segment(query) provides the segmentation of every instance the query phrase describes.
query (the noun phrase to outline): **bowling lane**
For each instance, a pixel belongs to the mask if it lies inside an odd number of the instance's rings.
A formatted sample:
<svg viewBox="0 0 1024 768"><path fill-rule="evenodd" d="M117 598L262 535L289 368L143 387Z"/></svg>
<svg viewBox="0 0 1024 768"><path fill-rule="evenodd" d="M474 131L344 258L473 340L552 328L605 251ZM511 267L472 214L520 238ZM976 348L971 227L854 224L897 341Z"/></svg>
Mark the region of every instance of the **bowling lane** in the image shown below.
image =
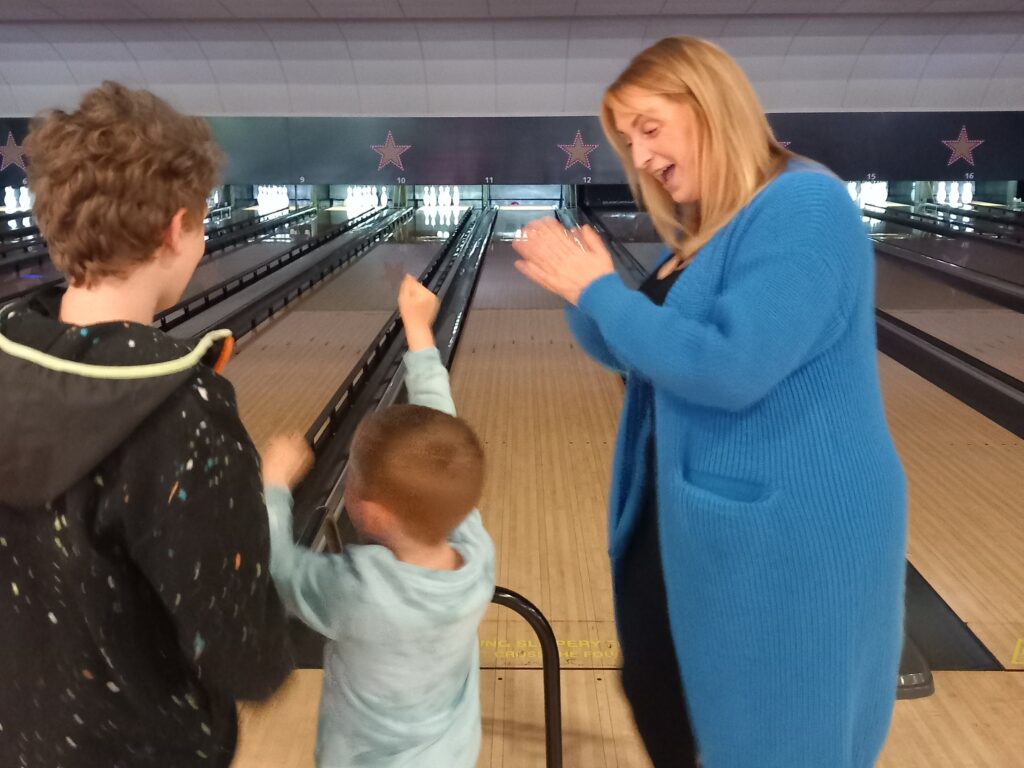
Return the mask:
<svg viewBox="0 0 1024 768"><path fill-rule="evenodd" d="M343 225L348 219L348 213L343 211L321 211L314 220L294 222L285 230L270 233L259 238L204 256L185 290L184 299L192 298L215 286L271 259L330 227ZM41 264L26 266L19 272L0 272L0 298L22 294L44 284L64 279L61 274L48 259Z"/></svg>
<svg viewBox="0 0 1024 768"><path fill-rule="evenodd" d="M487 453L488 477L480 509L497 548L498 582L525 595L546 614L563 646L562 667L576 669L615 666L618 651L613 620L605 528L606 506L612 446L622 391L620 379L589 361L571 336L563 319L564 302L525 279L514 269L516 231L549 212L504 210L499 215L452 369L453 389L458 410L477 429ZM481 664L485 667L538 667L541 659L529 627L504 610L492 607L481 627Z"/></svg>
<svg viewBox="0 0 1024 768"><path fill-rule="evenodd" d="M1024 315L970 294L932 276L927 271L879 252L876 256L876 307L1018 379L1024 380Z"/></svg>
<svg viewBox="0 0 1024 768"><path fill-rule="evenodd" d="M1024 285L1024 248L994 241L989 242L972 239L945 236L915 229L910 226L865 217L865 225L870 237L877 242L885 243L1018 285Z"/></svg>
<svg viewBox="0 0 1024 768"><path fill-rule="evenodd" d="M224 373L235 386L242 419L258 448L263 446L268 438L280 432L307 430L395 309L398 285L406 272L419 276L440 249L436 226L427 226L427 216L418 211L414 219L392 236L363 255L359 260L330 278L242 339Z"/></svg>
<svg viewBox="0 0 1024 768"><path fill-rule="evenodd" d="M294 222L285 230L270 233L254 241L204 256L185 291L184 297L189 298L199 295L224 281L232 278L277 256L331 228L343 225L349 217L346 211L322 211L312 220Z"/></svg>
<svg viewBox="0 0 1024 768"><path fill-rule="evenodd" d="M563 316L563 301L524 279L513 267L515 233L533 219L549 213L501 211L452 368L453 395L460 414L474 426L485 446L488 473L480 510L497 550L497 581L532 600L551 622L559 642L567 766L648 765L618 681L619 651L613 615L606 521L612 450L622 395L621 380L589 360L570 335ZM491 606L480 627L481 707L485 730L479 766L543 766L543 715L539 673L541 654L529 625L504 608Z"/></svg>

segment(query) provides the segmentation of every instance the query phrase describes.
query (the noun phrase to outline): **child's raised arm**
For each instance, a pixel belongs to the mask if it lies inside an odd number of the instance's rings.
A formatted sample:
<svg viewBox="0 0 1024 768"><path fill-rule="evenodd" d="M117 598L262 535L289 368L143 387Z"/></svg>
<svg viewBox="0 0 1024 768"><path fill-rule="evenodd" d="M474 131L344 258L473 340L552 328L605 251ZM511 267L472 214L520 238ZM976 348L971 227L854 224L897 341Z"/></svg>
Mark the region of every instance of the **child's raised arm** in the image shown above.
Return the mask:
<svg viewBox="0 0 1024 768"><path fill-rule="evenodd" d="M400 313L404 323L409 350L404 359L406 368L405 381L409 403L432 408L454 416L457 412L452 398L448 373L441 361L434 339L432 326L437 315L439 303L436 295L408 274L401 285L398 300Z"/></svg>

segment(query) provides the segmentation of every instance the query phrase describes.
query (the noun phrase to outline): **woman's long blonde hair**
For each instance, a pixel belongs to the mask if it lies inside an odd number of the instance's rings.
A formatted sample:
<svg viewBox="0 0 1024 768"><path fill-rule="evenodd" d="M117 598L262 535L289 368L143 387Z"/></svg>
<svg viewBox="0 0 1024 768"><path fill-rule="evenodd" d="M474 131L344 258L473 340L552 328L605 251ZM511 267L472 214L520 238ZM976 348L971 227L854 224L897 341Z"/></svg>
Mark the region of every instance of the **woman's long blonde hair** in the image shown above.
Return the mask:
<svg viewBox="0 0 1024 768"><path fill-rule="evenodd" d="M769 181L782 170L793 154L778 144L756 94L739 65L716 45L698 38L681 36L665 38L639 54L604 94L600 117L605 133L621 159L637 204L647 208L660 237L673 250L672 268L683 266ZM634 89L693 106L698 120L701 145L699 156L700 170L700 201L691 205L678 205L655 178L634 168L630 149L615 126L614 111L631 112L628 98L623 89Z"/></svg>

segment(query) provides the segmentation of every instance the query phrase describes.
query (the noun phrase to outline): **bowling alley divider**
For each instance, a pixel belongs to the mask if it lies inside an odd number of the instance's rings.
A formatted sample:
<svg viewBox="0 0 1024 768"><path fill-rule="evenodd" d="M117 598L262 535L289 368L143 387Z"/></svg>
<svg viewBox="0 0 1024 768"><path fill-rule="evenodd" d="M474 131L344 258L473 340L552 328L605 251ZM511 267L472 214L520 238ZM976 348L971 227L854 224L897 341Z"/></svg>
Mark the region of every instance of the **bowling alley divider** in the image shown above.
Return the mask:
<svg viewBox="0 0 1024 768"><path fill-rule="evenodd" d="M622 184L625 180L618 158L606 140L596 116L470 118L218 117L209 119L217 140L230 158L224 180L230 184L568 184ZM1024 112L996 111L984 112L779 113L768 115L777 137L794 151L823 162L845 180L907 180L992 181L1024 179L1024 154L1019 149L1024 130ZM21 147L28 125L28 118L0 118L0 186L23 184L25 159Z"/></svg>

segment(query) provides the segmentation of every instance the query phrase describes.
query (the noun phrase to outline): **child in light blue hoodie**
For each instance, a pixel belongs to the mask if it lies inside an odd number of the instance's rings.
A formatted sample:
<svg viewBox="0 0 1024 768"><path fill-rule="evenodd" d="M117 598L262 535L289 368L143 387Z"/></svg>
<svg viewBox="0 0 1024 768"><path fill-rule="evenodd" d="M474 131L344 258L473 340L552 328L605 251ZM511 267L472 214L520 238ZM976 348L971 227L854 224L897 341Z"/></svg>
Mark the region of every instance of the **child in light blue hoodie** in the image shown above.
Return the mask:
<svg viewBox="0 0 1024 768"><path fill-rule="evenodd" d="M476 507L483 488L483 450L473 431L456 414L447 375L430 331L438 309L436 296L410 276L400 288L399 303L409 347L405 360L409 405L392 406L367 417L357 431L351 447L345 494L346 509L363 543L347 545L342 554L319 554L293 544L290 486L307 470L312 457L301 437L276 441L265 454L264 477L272 543L271 572L286 607L327 639L317 741L317 765L321 768L387 767L470 768L476 765L481 738L477 628L495 589L495 552Z"/></svg>

